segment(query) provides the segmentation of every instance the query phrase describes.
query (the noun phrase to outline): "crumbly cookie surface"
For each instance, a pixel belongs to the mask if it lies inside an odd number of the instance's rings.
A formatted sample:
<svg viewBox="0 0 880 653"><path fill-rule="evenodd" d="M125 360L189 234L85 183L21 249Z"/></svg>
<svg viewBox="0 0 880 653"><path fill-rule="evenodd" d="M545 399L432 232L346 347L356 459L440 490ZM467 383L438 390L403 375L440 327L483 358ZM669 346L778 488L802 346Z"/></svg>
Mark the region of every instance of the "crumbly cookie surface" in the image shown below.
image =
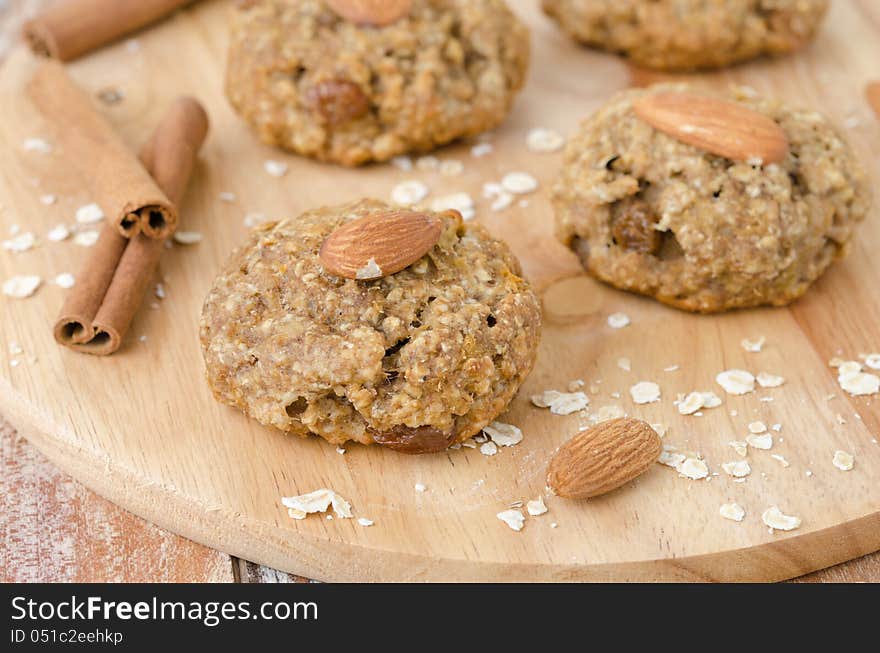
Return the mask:
<svg viewBox="0 0 880 653"><path fill-rule="evenodd" d="M709 94L707 90L678 85L660 85L650 89L625 91L584 122L567 147L564 166L552 192L558 238L575 251L588 273L617 287L644 294L679 308L706 313L762 305L784 305L801 296L835 259L845 254L857 223L865 218L871 199L865 173L847 143L822 115L754 97L743 90L734 90L731 99L772 118L783 128L789 140L789 154L780 164L754 165L710 154L655 129L635 115L631 102L642 94L669 91Z"/></svg>
<svg viewBox="0 0 880 653"><path fill-rule="evenodd" d="M253 127L264 142L307 156L348 165L387 160L405 152L427 151L456 139L473 136L497 126L506 117L515 95L524 83L529 57L529 33L502 0L414 0L409 15L383 28L358 25L338 17L323 0L251 0L234 10L225 89L234 108Z"/></svg>
<svg viewBox="0 0 880 653"><path fill-rule="evenodd" d="M800 48L814 37L829 6L828 0L543 0L544 10L560 24L563 29L576 39L585 44L628 56L638 64L656 69L681 70L721 67L760 56L784 54Z"/></svg>
<svg viewBox="0 0 880 653"><path fill-rule="evenodd" d="M476 224L463 225L458 217L442 214L443 231L438 243L419 261L394 275L368 282L343 279L324 273L317 254L324 239L346 221L391 208L380 201L365 200L351 204L319 209L257 229L246 244L235 253L207 296L201 319L201 339L210 387L218 401L237 407L260 422L300 436L316 434L336 445L352 440L365 444L377 443L409 453L436 452L477 433L504 410L533 366L539 339L540 307L509 248Z"/></svg>

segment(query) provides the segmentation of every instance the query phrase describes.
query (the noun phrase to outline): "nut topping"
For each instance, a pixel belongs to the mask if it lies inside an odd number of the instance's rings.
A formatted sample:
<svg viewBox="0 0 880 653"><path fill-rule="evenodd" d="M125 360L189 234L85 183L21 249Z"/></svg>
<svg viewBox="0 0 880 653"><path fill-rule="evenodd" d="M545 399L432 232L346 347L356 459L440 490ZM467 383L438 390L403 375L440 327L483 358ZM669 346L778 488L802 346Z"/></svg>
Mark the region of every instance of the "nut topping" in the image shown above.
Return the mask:
<svg viewBox="0 0 880 653"><path fill-rule="evenodd" d="M412 5L412 0L324 0L337 15L346 20L359 24L370 25L378 27L384 27L402 18L410 13Z"/></svg>
<svg viewBox="0 0 880 653"><path fill-rule="evenodd" d="M789 144L787 136L781 127L769 117L736 103L705 96L686 93L665 92L641 96L632 103L636 115L656 129L669 135L684 143L694 146L719 156L738 161L759 161L763 164L779 163L787 156Z"/></svg>
<svg viewBox="0 0 880 653"><path fill-rule="evenodd" d="M442 231L442 220L432 215L413 211L402 210L396 211L378 212L342 225L329 235L320 249L319 257L324 268L328 273L348 279L369 280L381 278L403 270L423 257L438 241Z"/></svg>

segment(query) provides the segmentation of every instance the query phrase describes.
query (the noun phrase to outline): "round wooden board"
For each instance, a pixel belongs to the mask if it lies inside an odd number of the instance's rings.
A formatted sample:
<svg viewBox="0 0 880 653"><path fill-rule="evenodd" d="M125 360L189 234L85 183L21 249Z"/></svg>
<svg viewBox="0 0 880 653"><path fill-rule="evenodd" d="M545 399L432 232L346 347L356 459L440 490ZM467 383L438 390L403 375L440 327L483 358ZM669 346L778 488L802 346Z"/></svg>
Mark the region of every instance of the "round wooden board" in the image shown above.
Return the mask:
<svg viewBox="0 0 880 653"><path fill-rule="evenodd" d="M227 3L203 2L138 37L136 44L116 44L69 67L78 82L93 92L112 85L125 91L123 103L100 107L134 148L144 140L173 96L196 94L209 108L213 128L182 211L184 228L205 233L201 245L169 249L161 265L167 299L145 302L122 351L107 359L79 355L55 346L49 331L65 292L48 282L29 300L0 299L0 411L56 463L103 495L168 529L235 555L321 580L547 581L552 580L769 580L787 578L880 549L880 422L876 399L854 399L841 392L827 360L880 349L880 276L872 255L880 246L876 209L861 229L851 257L828 273L804 299L788 309L758 310L713 317L692 316L610 289L580 275L575 259L552 239L552 216L546 193L562 157L530 153L523 142L530 127L553 127L566 134L616 90L657 77L634 72L618 59L571 45L531 2L512 3L534 30L531 79L506 124L492 137L493 153L473 159L468 143L445 148L437 156L464 161L465 173L455 178L379 165L352 171L292 157L261 146L222 98ZM491 457L466 449L428 457L407 457L376 448L350 446L344 456L320 440L298 440L261 426L214 402L204 381L196 328L202 300L225 256L246 236L246 213L278 217L367 195L387 197L395 182L419 177L438 195L465 189L478 199L478 219L511 244L545 302L545 330L536 369L502 420L522 427L526 440ZM659 464L636 482L604 498L575 503L548 497L549 514L528 518L523 532L515 533L494 516L513 502L531 500L544 492L543 473L550 453L589 420L583 416L559 417L529 405L528 396L546 389L563 389L576 378L593 387L591 413L610 405L670 428L665 442L704 455L715 477L696 483ZM865 82L878 74L880 7L855 1L837 2L816 46L796 57L757 63L701 78L707 84L743 83L824 110L846 129L876 181L880 132L863 97ZM4 236L14 223L41 236L90 200L84 184L87 165L22 150L26 136L52 137L19 92L31 56L18 50L1 72L0 228ZM783 374L786 385L726 401L701 417L681 417L672 403L678 394L697 389L723 393L713 380L718 371L733 367ZM0 277L34 272L46 278L77 269L88 252L70 242L49 243L43 236L41 246L27 253L0 252ZM278 499L324 487L332 488L351 501L356 516L376 521L369 529L352 520L290 519ZM749 421L783 424L773 451L750 451L751 477L738 484L722 472L721 463L738 458L727 442L745 437ZM480 196L482 184L518 169L538 176L542 190L504 212L493 212ZM771 504L804 519L800 530L770 534L760 517ZM662 402L635 407L627 390L639 380L654 380L662 386ZM734 499L747 509L740 524L721 519L718 506ZM830 463L838 448L856 454L855 470L844 474ZM262 163L269 158L287 161L290 170L281 180L265 174ZM616 310L632 316L631 326L613 331L605 321ZM746 353L739 341L766 335L764 352ZM59 196L49 208L38 201L46 192ZM18 342L26 353L12 356L8 342ZM221 191L236 193L235 203L219 201ZM621 356L632 360L631 373L617 366ZM770 454L781 454L791 464L786 469Z"/></svg>

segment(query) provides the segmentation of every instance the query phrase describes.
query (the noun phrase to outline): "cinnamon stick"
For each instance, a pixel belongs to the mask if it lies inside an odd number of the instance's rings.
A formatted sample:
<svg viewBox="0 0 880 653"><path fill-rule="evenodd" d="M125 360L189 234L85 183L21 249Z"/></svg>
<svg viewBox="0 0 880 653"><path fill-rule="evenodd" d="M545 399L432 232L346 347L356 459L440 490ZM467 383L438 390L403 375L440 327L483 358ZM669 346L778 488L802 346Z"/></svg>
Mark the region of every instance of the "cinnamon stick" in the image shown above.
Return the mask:
<svg viewBox="0 0 880 653"><path fill-rule="evenodd" d="M39 63L25 90L35 109L49 125L56 126L54 136L70 165L86 169L93 197L122 236L130 238L141 232L153 238L165 239L176 229L177 215L174 206L104 118L94 110L90 99L67 75L62 64L48 59Z"/></svg>
<svg viewBox="0 0 880 653"><path fill-rule="evenodd" d="M130 239L123 238L113 227L106 225L92 254L78 277L76 285L67 300L55 325L54 336L59 343L77 351L97 355L107 355L117 351L154 277L165 243L163 239L150 238L141 233ZM140 152L140 158L147 170L176 205L181 202L200 147L207 135L208 119L201 105L193 98L183 97L175 101Z"/></svg>
<svg viewBox="0 0 880 653"><path fill-rule="evenodd" d="M35 53L65 61L69 61L157 21L177 9L192 2L194 0L59 0L24 26L24 37Z"/></svg>

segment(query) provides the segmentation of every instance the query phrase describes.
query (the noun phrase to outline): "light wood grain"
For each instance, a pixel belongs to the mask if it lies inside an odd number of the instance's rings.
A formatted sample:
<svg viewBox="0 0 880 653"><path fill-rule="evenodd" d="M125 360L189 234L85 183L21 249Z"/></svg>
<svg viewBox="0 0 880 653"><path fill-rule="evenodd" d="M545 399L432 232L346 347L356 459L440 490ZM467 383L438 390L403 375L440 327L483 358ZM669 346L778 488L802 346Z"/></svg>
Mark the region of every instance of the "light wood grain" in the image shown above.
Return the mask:
<svg viewBox="0 0 880 653"><path fill-rule="evenodd" d="M545 299L547 324L538 367L504 419L524 428L525 442L488 459L473 450L415 459L355 446L344 457L319 441L296 441L263 428L214 403L203 383L195 329L200 302L224 256L244 237L243 215L250 210L277 216L365 194L383 196L405 175L387 166L345 171L283 155L258 145L226 106L221 94L225 36L222 3L206 3L143 35L136 53L121 45L96 54L70 69L91 90L114 84L126 90L126 102L105 111L132 145L143 138L174 93L191 91L208 104L214 128L197 180L182 210L184 223L208 236L199 247L171 251L162 264L169 296L159 310L143 309L125 350L103 362L56 349L47 328L61 301L60 290L47 285L31 301L4 302L0 338L18 341L39 360L12 368L6 351L0 352L0 410L52 459L104 495L166 527L237 555L322 579L610 580L773 579L791 577L880 547L880 450L871 440L879 425L870 401L842 397L825 361L841 347L849 356L878 347L877 306L871 290L879 281L870 257L880 238L875 224L866 225L852 257L825 277L805 300L789 310L762 310L708 318L678 313L577 277L577 264L551 237L549 207L543 194L505 213L493 213L481 203L479 220L510 242ZM577 418L553 417L527 404L529 393L563 385L575 377L602 383L592 405L621 403L629 412L671 425L667 441L703 452L715 471L732 456L727 444L755 417L785 425L778 449L793 465L785 470L762 452L751 454L755 474L742 486L721 478L693 484L658 466L631 487L586 504L549 500L550 515L529 521L523 533L513 533L493 516L512 501L531 499L543 490L542 471L549 452L578 428ZM496 134L494 155L471 161L465 144L440 153L466 161L466 175L452 179L423 175L436 194L464 189L478 197L481 184L509 170L530 170L547 187L560 160L527 153L522 138L530 126L553 126L566 132L613 91L636 81L618 59L576 48L528 5L516 5L534 28L535 62L531 82L507 124ZM876 180L878 133L860 92L877 59L876 30L862 13L865 3L838 3L817 46L797 58L754 64L704 78L711 83L738 81L824 109L840 122L856 111L865 121L850 134ZM17 220L42 233L88 200L80 176L55 158L37 159L20 151L21 138L46 132L19 101L0 109L4 163L0 180L6 226ZM728 401L702 418L679 418L672 403L675 393L712 387L715 372L734 365L783 373L790 381L781 389ZM357 514L376 521L368 530L351 521L288 520L277 497L331 486L352 501ZM39 272L46 277L75 268L84 254L68 243L0 257L0 273ZM790 534L769 534L759 521L760 511L773 503L805 519L801 529ZM638 409L626 398L629 385L644 378L662 383L664 401ZM719 503L735 497L749 512L741 526L723 521L716 515ZM837 447L857 453L857 469L845 475L829 465ZM286 159L292 168L283 180L266 177L261 164L269 157ZM605 316L618 309L633 316L633 325L616 333L604 326ZM762 334L770 338L764 354L744 354L739 339ZM25 55L15 54L0 77L8 85L25 64ZM55 192L62 199L48 211L37 200L41 192ZM633 373L626 374L615 365L620 355L633 359ZM235 206L217 202L220 190L238 194ZM412 491L416 481L429 486L423 496ZM674 362L682 366L678 373L661 372Z"/></svg>

